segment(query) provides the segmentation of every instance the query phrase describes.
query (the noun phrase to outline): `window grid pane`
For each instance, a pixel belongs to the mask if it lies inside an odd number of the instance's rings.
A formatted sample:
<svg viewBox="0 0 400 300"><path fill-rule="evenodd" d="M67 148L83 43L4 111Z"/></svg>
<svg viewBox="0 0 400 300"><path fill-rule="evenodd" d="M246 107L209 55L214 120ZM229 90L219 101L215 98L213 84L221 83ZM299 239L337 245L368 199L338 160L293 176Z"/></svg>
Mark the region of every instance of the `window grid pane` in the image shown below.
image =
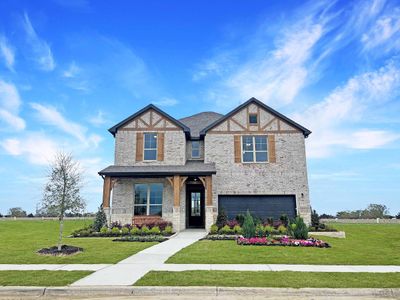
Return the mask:
<svg viewBox="0 0 400 300"><path fill-rule="evenodd" d="M191 216L200 216L201 214L200 209L201 211L200 200L200 193L198 192L192 192L191 195Z"/></svg>
<svg viewBox="0 0 400 300"><path fill-rule="evenodd" d="M192 157L195 158L201 157L200 156L200 143L197 141L192 141L191 146L192 144Z"/></svg>
<svg viewBox="0 0 400 300"><path fill-rule="evenodd" d="M153 133L144 133L144 160L156 160L157 158L157 133L151 132Z"/></svg>
<svg viewBox="0 0 400 300"><path fill-rule="evenodd" d="M162 209L163 187L163 183L155 183L153 184L135 184L134 189L135 189L134 210L134 215L157 215L162 216Z"/></svg>
<svg viewBox="0 0 400 300"><path fill-rule="evenodd" d="M242 162L268 162L268 153L267 136L242 136Z"/></svg>

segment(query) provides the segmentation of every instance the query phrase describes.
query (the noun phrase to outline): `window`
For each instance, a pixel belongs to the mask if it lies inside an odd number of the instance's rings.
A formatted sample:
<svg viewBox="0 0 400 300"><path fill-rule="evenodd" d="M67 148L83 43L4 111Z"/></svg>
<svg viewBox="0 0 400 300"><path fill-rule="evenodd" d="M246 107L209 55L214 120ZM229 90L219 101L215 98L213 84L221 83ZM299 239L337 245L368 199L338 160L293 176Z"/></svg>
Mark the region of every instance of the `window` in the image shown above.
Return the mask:
<svg viewBox="0 0 400 300"><path fill-rule="evenodd" d="M254 125L258 124L258 115L256 114L249 114L249 123L250 125Z"/></svg>
<svg viewBox="0 0 400 300"><path fill-rule="evenodd" d="M200 158L200 142L198 141L192 141L191 145L192 157L193 158Z"/></svg>
<svg viewBox="0 0 400 300"><path fill-rule="evenodd" d="M152 184L136 184L135 187L134 211L134 215L157 215L162 216L162 208L163 188L163 184L157 183Z"/></svg>
<svg viewBox="0 0 400 300"><path fill-rule="evenodd" d="M200 192L192 192L191 195L191 216L201 216L201 196Z"/></svg>
<svg viewBox="0 0 400 300"><path fill-rule="evenodd" d="M156 160L157 158L157 133L144 133L144 160Z"/></svg>
<svg viewBox="0 0 400 300"><path fill-rule="evenodd" d="M267 140L267 136L242 136L242 162L267 162L268 160Z"/></svg>

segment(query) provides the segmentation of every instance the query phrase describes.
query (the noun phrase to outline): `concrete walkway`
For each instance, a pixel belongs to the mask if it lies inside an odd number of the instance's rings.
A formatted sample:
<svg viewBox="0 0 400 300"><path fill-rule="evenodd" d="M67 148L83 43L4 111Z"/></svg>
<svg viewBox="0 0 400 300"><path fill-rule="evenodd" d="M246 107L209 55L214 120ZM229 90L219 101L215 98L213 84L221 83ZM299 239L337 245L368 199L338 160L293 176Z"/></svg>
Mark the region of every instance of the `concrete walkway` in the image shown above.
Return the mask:
<svg viewBox="0 0 400 300"><path fill-rule="evenodd" d="M102 269L88 276L73 283L72 286L88 286L111 285L119 285L124 286L131 285L147 273L165 262L168 258L182 249L194 243L205 236L206 236L207 232L203 230L186 230L179 233L174 237L164 242L148 248L137 253L125 259L114 265Z"/></svg>

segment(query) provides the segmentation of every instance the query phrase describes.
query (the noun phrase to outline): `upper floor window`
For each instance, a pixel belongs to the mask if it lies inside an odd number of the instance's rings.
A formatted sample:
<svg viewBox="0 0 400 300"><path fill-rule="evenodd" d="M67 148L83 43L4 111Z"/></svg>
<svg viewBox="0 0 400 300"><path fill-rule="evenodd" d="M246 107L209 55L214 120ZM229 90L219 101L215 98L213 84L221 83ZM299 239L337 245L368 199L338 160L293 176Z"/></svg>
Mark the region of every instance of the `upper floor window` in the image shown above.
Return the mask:
<svg viewBox="0 0 400 300"><path fill-rule="evenodd" d="M192 158L200 158L200 142L198 141L193 141L192 140L191 145Z"/></svg>
<svg viewBox="0 0 400 300"><path fill-rule="evenodd" d="M134 211L134 215L157 215L162 216L162 208L163 188L163 184L159 183L155 183L153 184L136 184L135 187Z"/></svg>
<svg viewBox="0 0 400 300"><path fill-rule="evenodd" d="M256 114L249 114L249 124L252 125L257 125L258 123L258 115Z"/></svg>
<svg viewBox="0 0 400 300"><path fill-rule="evenodd" d="M242 162L267 162L268 160L267 137L268 136L242 136Z"/></svg>
<svg viewBox="0 0 400 300"><path fill-rule="evenodd" d="M144 133L144 160L157 160L157 133L151 132L153 133Z"/></svg>

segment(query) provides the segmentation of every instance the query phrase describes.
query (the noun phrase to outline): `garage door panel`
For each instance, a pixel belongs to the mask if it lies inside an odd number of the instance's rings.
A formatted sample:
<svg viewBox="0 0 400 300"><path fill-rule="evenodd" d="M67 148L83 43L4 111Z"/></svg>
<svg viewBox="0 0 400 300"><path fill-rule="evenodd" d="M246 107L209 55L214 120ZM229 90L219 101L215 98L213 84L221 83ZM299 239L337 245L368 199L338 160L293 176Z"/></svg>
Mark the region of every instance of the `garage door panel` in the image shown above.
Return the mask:
<svg viewBox="0 0 400 300"><path fill-rule="evenodd" d="M296 203L294 195L278 195L274 196L270 195L219 195L218 200L219 209L223 208L225 211L229 219L233 219L239 214L244 214L248 210L253 214L265 220L266 218L271 217L278 219L282 214L286 214L290 218L294 218L296 214Z"/></svg>

